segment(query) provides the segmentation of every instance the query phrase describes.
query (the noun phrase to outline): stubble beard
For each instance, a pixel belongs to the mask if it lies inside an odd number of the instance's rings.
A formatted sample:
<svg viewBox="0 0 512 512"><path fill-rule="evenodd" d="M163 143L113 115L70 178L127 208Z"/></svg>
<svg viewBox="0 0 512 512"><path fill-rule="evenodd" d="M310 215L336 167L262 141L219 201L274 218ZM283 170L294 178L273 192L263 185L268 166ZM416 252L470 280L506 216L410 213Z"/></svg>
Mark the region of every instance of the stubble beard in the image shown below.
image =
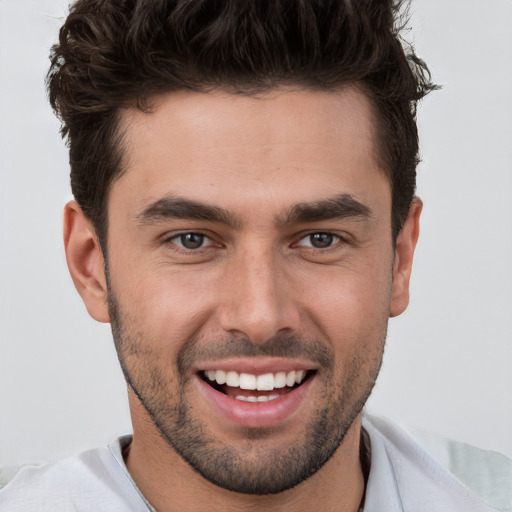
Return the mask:
<svg viewBox="0 0 512 512"><path fill-rule="evenodd" d="M201 347L195 337L184 343L176 361L165 361L165 355L150 347L158 347L159 343L149 343L134 321L121 311L113 294L109 292L109 308L113 337L123 373L128 384L143 405L163 439L198 473L207 480L222 488L239 493L260 495L280 493L301 483L319 470L335 453L369 397L380 369L387 328L383 328L381 339L366 343L373 348L371 361L364 346L344 365L342 376L335 388L332 384L335 373L334 355L329 348L315 341L308 341L296 336L278 337L257 346L246 338L235 338ZM213 438L199 415L191 410L187 394L190 390L190 365L198 356L200 351L201 356L253 356L257 355L291 357L301 355L322 364L316 377L324 380L323 393L318 400L319 408L304 429L303 438L286 446L270 447L267 440L272 434L272 428L247 428L242 431L246 438L243 450ZM168 368L176 369L171 376Z"/></svg>

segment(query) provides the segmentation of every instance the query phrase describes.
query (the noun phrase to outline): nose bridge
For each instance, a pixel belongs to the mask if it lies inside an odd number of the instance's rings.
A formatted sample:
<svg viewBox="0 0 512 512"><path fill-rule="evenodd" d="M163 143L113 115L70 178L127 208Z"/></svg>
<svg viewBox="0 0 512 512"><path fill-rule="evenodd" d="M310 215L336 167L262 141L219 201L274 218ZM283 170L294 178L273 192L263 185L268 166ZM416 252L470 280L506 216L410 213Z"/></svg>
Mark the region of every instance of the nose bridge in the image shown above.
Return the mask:
<svg viewBox="0 0 512 512"><path fill-rule="evenodd" d="M298 313L293 306L286 282L286 276L281 259L270 247L263 248L261 244L256 243L244 248L237 256L226 276L225 298L221 313L221 327L227 331L243 333L255 343L264 342L281 331L297 329Z"/></svg>

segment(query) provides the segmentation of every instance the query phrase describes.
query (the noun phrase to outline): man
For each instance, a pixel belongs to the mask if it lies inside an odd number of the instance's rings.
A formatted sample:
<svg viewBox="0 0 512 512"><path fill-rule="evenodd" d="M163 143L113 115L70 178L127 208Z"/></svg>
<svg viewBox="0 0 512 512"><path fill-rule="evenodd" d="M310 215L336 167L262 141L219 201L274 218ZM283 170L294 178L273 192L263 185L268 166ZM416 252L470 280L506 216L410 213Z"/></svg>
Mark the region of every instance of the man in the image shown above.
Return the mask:
<svg viewBox="0 0 512 512"><path fill-rule="evenodd" d="M54 54L48 81L51 101L61 119L70 147L72 189L76 200L65 207L64 224L66 254L72 278L92 318L110 324L128 387L134 434L111 445L53 465L22 469L0 495L1 510L309 510L314 507L329 511L438 510L463 511L510 510L512 469L505 457L446 442L420 441L395 425L361 414L380 368L388 320L407 308L409 281L422 204L414 195L418 147L414 113L416 102L432 88L425 65L399 42L393 2L283 2L241 1L124 2L81 0L72 7Z"/></svg>

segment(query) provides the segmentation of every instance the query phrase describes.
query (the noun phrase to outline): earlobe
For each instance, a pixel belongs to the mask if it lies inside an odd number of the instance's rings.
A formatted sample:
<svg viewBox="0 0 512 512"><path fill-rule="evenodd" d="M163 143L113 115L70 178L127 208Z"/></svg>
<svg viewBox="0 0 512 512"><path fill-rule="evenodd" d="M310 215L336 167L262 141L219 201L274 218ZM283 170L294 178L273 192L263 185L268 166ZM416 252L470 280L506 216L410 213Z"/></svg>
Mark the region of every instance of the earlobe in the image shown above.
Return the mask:
<svg viewBox="0 0 512 512"><path fill-rule="evenodd" d="M94 229L90 221L84 214L80 207L74 200L65 205L63 223L64 241L67 264L74 284L82 299L90 315L96 320L102 322L109 322L107 299L107 291L105 273L105 266L102 252Z"/></svg>
<svg viewBox="0 0 512 512"><path fill-rule="evenodd" d="M419 222L423 204L420 199L415 198L412 203L406 220L396 240L395 257L393 267L393 278L389 316L394 317L399 315L404 312L408 305L409 301L409 285L414 253L419 235Z"/></svg>

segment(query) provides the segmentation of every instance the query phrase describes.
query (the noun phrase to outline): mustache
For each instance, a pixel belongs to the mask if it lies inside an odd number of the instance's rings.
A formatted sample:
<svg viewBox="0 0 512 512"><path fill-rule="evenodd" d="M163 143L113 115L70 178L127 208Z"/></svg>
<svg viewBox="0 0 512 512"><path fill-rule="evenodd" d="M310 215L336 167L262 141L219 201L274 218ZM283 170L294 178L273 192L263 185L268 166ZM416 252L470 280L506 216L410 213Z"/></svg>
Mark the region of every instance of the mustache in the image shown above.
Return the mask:
<svg viewBox="0 0 512 512"><path fill-rule="evenodd" d="M242 335L233 335L224 338L212 340L205 340L198 337L191 338L180 351L177 360L178 370L182 375L199 360L218 360L230 358L250 358L257 357L302 358L310 360L316 363L324 369L332 369L334 365L334 354L331 348L315 340L308 339L296 334L278 334L261 343L255 343L249 337Z"/></svg>

